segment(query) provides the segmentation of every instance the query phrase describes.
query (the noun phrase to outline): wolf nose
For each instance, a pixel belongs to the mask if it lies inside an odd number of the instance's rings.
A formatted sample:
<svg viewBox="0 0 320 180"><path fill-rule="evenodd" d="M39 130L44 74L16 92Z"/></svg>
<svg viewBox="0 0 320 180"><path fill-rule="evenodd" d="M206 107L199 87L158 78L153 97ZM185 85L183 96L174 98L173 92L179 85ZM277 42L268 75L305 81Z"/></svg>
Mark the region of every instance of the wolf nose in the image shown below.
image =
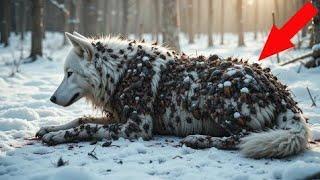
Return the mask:
<svg viewBox="0 0 320 180"><path fill-rule="evenodd" d="M50 101L54 103L56 103L56 97L55 96L51 96Z"/></svg>

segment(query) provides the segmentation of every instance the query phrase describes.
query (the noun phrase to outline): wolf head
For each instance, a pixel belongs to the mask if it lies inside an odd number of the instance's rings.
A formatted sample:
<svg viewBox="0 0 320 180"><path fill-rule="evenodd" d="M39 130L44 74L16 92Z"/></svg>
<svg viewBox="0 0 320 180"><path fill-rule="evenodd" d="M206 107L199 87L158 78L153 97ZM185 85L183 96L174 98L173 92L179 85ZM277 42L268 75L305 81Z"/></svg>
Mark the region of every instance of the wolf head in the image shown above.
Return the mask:
<svg viewBox="0 0 320 180"><path fill-rule="evenodd" d="M90 42L90 40L81 35L77 33L69 34L71 33L64 33L69 40L73 47L67 56L64 66L64 76L63 80L59 86L50 99L54 103L63 106L69 106L83 97L87 97L94 92L92 92L93 81L100 81L97 76L93 66L91 62L93 58L94 48Z"/></svg>

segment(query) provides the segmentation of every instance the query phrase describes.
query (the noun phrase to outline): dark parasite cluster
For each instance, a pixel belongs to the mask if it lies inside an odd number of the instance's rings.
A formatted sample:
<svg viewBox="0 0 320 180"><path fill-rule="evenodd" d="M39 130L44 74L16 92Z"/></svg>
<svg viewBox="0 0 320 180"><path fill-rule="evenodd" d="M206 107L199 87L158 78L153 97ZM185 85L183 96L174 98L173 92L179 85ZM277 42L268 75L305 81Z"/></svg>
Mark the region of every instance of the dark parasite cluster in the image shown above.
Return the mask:
<svg viewBox="0 0 320 180"><path fill-rule="evenodd" d="M242 60L229 58L225 59L219 58L216 54L209 57L201 56L191 58L184 54L178 56L174 51L159 51L157 45L152 45L151 51L146 51L142 45L136 43L136 41L130 41L125 49L115 50L104 46L99 42L95 43L94 46L100 54L95 54L96 58L102 55L102 59L111 58L117 60L116 72L125 67L125 71L120 78L119 82L115 84L115 89L113 93L106 91L110 97L109 102L111 106L120 118L120 121L124 122L128 119L132 119L136 124L127 129L133 132L141 130L135 125L140 125L140 115L150 115L156 123L154 123L159 134L176 134L177 127L183 122L192 126L199 121L205 126L213 122L215 127L219 129L219 134L202 130L198 132L217 136L237 135L252 131L247 124L264 108L269 108L273 106L272 112L268 111L271 121L264 121L264 127L273 127L275 124L275 118L278 114L286 112L288 109L295 113L302 112L297 106L286 86L279 82L277 77L273 76L269 68L263 68L256 63L252 64ZM156 93L152 92L152 81L155 76L159 76ZM156 72L154 69L159 59L163 60L165 64L160 66L160 71ZM135 56L128 59L127 53L135 51ZM112 77L107 74L110 83L114 83ZM181 112L188 113L187 117L181 117ZM146 124L143 128L147 132L150 127ZM248 112L243 112L244 105ZM186 132L182 135L195 132ZM203 129L211 129L204 126ZM165 115L169 111L169 116Z"/></svg>
<svg viewBox="0 0 320 180"><path fill-rule="evenodd" d="M177 60L168 62L166 68L161 71L161 78L154 108L155 117L162 121L163 116L169 107L170 111L168 132L171 130L170 126L174 126L182 121L179 114L175 113L178 108L182 108L185 112L189 112L193 115L183 120L192 125L194 120L200 121L204 124L209 124L205 121L212 121L225 132L221 134L213 134L223 136L243 133L251 130L246 124L251 121L251 115L258 114L256 106L263 108L271 104L275 106L275 110L274 115L285 112L289 109L296 113L301 111L296 105L285 85L281 84L276 77L272 75L269 68L264 69L256 63L251 65L245 61L230 58L226 59L222 59L215 55L213 55L208 58L202 56L191 58L184 56ZM249 115L242 112L242 104L246 104L249 110ZM265 122L265 127L271 127L275 125L274 118L271 123Z"/></svg>

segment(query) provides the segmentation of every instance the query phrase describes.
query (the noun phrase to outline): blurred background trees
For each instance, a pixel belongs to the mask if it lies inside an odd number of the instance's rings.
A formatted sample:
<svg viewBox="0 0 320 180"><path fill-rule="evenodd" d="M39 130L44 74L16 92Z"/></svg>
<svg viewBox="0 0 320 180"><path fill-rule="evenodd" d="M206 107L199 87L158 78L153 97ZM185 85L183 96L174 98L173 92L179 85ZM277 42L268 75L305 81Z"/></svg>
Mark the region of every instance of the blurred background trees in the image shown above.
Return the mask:
<svg viewBox="0 0 320 180"><path fill-rule="evenodd" d="M227 39L224 38L226 33L231 33L238 36L238 46L244 46L247 38L253 38L266 37L272 24L272 13L275 12L275 19L278 26L282 26L307 0L275 0L271 1L261 0L153 0L0 0L0 25L1 35L0 43L7 47L9 43L10 32L19 34L23 41L25 32L32 32L32 51L29 57L34 57L42 54L41 40L45 37L44 31L62 32L69 31L77 31L86 36L93 36L110 34L139 39L150 37L155 41L162 42L176 49L179 49L179 34L187 37L188 43L193 44L197 38L206 38L210 47L214 47L215 45L228 43ZM309 32L313 38L318 39L320 33L317 30L318 26L311 26L316 28L312 31L308 31L307 26L299 35L303 39ZM314 21L314 23L309 23L316 25L319 21Z"/></svg>
<svg viewBox="0 0 320 180"><path fill-rule="evenodd" d="M1 0L0 3L0 14L1 22L0 20L1 27L0 25L1 31L1 36L0 43L2 43L5 45L3 46L8 46L8 41L11 24L10 25L11 20L10 17L11 11L10 13L11 8L7 8L11 6L10 1L11 0Z"/></svg>
<svg viewBox="0 0 320 180"><path fill-rule="evenodd" d="M31 23L32 21L31 30L32 33L31 38L32 38L31 45L31 51L30 55L31 61L35 61L37 56L42 56L42 39L44 31L43 26L43 3L45 3L41 0L32 0L31 3Z"/></svg>

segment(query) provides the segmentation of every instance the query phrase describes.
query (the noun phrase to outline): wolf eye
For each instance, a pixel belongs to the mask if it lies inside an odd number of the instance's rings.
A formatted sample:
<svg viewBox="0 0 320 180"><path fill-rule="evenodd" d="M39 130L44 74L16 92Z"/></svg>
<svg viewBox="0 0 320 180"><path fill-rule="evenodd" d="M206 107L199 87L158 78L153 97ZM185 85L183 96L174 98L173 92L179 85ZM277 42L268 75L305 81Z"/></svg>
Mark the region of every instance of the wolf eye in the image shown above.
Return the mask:
<svg viewBox="0 0 320 180"><path fill-rule="evenodd" d="M69 72L71 71L67 72L67 77L69 78L72 74L74 72Z"/></svg>

